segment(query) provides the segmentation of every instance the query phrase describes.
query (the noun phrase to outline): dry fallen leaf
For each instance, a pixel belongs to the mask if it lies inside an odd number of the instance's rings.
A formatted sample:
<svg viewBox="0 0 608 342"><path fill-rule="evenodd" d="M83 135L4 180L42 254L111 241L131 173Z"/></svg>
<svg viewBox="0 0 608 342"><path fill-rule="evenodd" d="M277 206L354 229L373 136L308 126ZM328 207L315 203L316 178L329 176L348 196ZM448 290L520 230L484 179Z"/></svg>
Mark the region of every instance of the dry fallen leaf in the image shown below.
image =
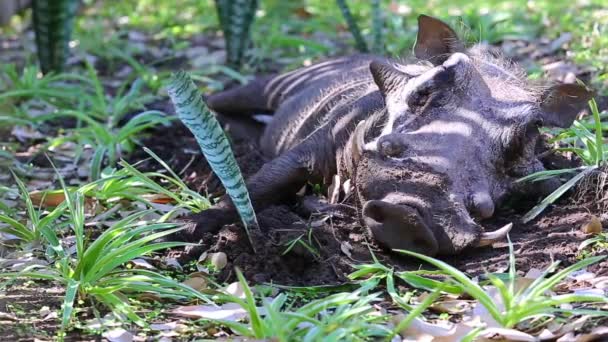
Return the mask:
<svg viewBox="0 0 608 342"><path fill-rule="evenodd" d="M182 270L182 266L181 265L176 258L170 257L168 257L164 259L164 264L170 267L178 270Z"/></svg>
<svg viewBox="0 0 608 342"><path fill-rule="evenodd" d="M444 325L432 324L425 321L419 318L415 318L408 327L404 330L399 333L404 339L408 337L411 338L416 338L417 340L426 336L438 337L441 336L452 336L455 332L455 326L451 325ZM405 320L405 315L401 314L397 314L390 320L397 326L404 318Z"/></svg>
<svg viewBox="0 0 608 342"><path fill-rule="evenodd" d="M469 301L461 300L445 300L443 301L438 301L434 303L430 306L430 309L442 313L454 314L458 314L463 313L471 309L471 305Z"/></svg>
<svg viewBox="0 0 608 342"><path fill-rule="evenodd" d="M145 259L139 258L135 258L137 259L134 259L129 262L132 266L132 267L136 269L140 269L155 270L156 268L147 261Z"/></svg>
<svg viewBox="0 0 608 342"><path fill-rule="evenodd" d="M65 195L63 190L55 190L53 191L34 191L29 194L29 196L35 206L51 207L55 207L60 205L65 199Z"/></svg>
<svg viewBox="0 0 608 342"><path fill-rule="evenodd" d="M14 126L11 132L12 136L14 137L18 140L22 142L26 142L28 140L35 140L42 139L45 137L39 131L29 126L25 126L17 125L19 126Z"/></svg>
<svg viewBox="0 0 608 342"><path fill-rule="evenodd" d="M351 244L347 241L345 241L341 243L340 248L343 253L347 256L352 259L352 255L351 251L353 248Z"/></svg>
<svg viewBox="0 0 608 342"><path fill-rule="evenodd" d="M558 342L568 342L572 341L581 342L604 341L608 340L608 327L604 326L600 326L602 327L597 327L593 329L590 333L586 334L582 334L576 335L571 332L567 334L556 340Z"/></svg>
<svg viewBox="0 0 608 342"><path fill-rule="evenodd" d="M220 306L210 305L181 306L172 311L173 314L193 318L201 318L233 321L237 321L247 317L247 311L237 304L235 303L227 303Z"/></svg>
<svg viewBox="0 0 608 342"><path fill-rule="evenodd" d="M593 215L590 220L581 227L581 230L586 234L598 234L602 232L602 224L600 220L597 216Z"/></svg>
<svg viewBox="0 0 608 342"><path fill-rule="evenodd" d="M140 301L150 303L157 303L162 301L161 297L155 294L151 293L143 293L141 294L136 296L136 298Z"/></svg>
<svg viewBox="0 0 608 342"><path fill-rule="evenodd" d="M500 328L487 328L482 331L478 336L480 336L475 340L482 342L497 341L495 340L504 341L519 341L536 342L537 338L533 336L523 332L516 330L512 329Z"/></svg>
<svg viewBox="0 0 608 342"><path fill-rule="evenodd" d="M189 278L182 282L182 284L189 286L194 289L198 291L200 291L207 288L208 286L208 282L205 278L201 277L191 277L193 278Z"/></svg>
<svg viewBox="0 0 608 342"><path fill-rule="evenodd" d="M486 308L485 306L481 305L481 303L477 303L473 310L473 317L477 317L490 328L495 327L499 327L501 326L494 318ZM501 298L500 293L496 287L492 286L487 286L483 288L487 294L492 298L498 309L500 311L504 310L504 305Z"/></svg>
<svg viewBox="0 0 608 342"><path fill-rule="evenodd" d="M170 203L174 201L173 198L170 197L164 194L145 194L140 196L142 197L142 198L149 201L150 202L160 204L166 204Z"/></svg>
<svg viewBox="0 0 608 342"><path fill-rule="evenodd" d="M56 207L63 203L65 199L65 194L63 190L53 190L51 191L33 191L29 193L29 196L35 206L38 206L46 208L51 207ZM85 197L84 201L85 207L85 213L87 216L91 216L97 213L101 208L101 204L96 200L90 197Z"/></svg>
<svg viewBox="0 0 608 342"><path fill-rule="evenodd" d="M224 268L228 263L226 254L222 252L210 253L205 252L201 254L196 265L198 271L208 273L209 270L205 267L205 264L210 263L216 270L220 270Z"/></svg>
<svg viewBox="0 0 608 342"><path fill-rule="evenodd" d="M345 180L342 187L343 187L344 195L345 193L345 198L348 198L352 192L351 181L352 180L348 179L346 180Z"/></svg>
<svg viewBox="0 0 608 342"><path fill-rule="evenodd" d="M176 321L172 322L164 323L154 323L149 325L150 329L158 331L168 331L179 330L186 326L183 324L181 324Z"/></svg>
<svg viewBox="0 0 608 342"><path fill-rule="evenodd" d="M222 252L217 252L219 253L212 253L208 255L208 258L213 266L214 266L216 270L220 270L224 268L227 264L228 263L226 254Z"/></svg>
<svg viewBox="0 0 608 342"><path fill-rule="evenodd" d="M241 283L239 282L234 282L230 284L222 291L227 294L243 299L245 298L245 294L244 289Z"/></svg>
<svg viewBox="0 0 608 342"><path fill-rule="evenodd" d="M134 335L124 329L120 328L118 328L106 332L102 334L102 336L109 340L107 341L114 342L129 342L133 341Z"/></svg>

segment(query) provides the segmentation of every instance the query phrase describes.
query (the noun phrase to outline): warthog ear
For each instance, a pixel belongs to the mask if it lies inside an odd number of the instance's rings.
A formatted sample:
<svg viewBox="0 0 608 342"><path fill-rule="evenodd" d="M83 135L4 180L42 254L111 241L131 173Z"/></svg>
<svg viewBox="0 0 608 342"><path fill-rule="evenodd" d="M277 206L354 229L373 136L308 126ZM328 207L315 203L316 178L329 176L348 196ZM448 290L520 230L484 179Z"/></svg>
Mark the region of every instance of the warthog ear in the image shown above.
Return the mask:
<svg viewBox="0 0 608 342"><path fill-rule="evenodd" d="M576 118L577 114L586 106L588 101L593 97L593 92L584 86L576 84L561 84L549 88L541 97L541 107L543 110L543 118L545 126L565 127L569 127Z"/></svg>
<svg viewBox="0 0 608 342"><path fill-rule="evenodd" d="M418 31L416 43L414 47L415 56L420 59L428 60L435 65L442 64L453 52L460 52L464 50L464 46L453 29L445 23L435 18L421 14L418 18Z"/></svg>
<svg viewBox="0 0 608 342"><path fill-rule="evenodd" d="M397 69L393 66L385 62L375 60L370 63L370 70L373 77L374 81L384 96L398 89L405 84L411 77L407 74Z"/></svg>

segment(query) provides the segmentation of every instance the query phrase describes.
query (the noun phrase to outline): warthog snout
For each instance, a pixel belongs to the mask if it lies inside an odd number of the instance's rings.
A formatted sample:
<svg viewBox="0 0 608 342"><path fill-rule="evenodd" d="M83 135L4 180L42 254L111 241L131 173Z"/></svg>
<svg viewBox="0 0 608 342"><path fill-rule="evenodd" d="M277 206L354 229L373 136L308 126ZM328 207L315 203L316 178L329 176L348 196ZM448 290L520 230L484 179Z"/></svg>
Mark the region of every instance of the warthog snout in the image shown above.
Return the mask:
<svg viewBox="0 0 608 342"><path fill-rule="evenodd" d="M366 202L363 207L363 218L365 223L377 240L382 244L393 247L395 249L405 249L429 255L436 255L438 251L438 243L432 231L425 222L417 209L409 205L394 204L380 200L372 200Z"/></svg>

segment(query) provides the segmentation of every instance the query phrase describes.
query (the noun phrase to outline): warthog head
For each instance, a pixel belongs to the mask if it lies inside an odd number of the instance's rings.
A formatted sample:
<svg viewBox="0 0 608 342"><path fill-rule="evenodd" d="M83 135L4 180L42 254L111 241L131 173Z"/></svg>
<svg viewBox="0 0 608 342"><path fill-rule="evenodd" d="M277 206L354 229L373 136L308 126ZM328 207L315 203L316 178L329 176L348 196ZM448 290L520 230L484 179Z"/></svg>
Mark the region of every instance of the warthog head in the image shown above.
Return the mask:
<svg viewBox="0 0 608 342"><path fill-rule="evenodd" d="M362 215L365 224L380 243L389 248L409 249L429 255L457 253L467 247L487 244L498 235L504 236L505 231L487 234L476 220L491 217L500 201L519 187L514 180L544 168L534 153L541 126L568 127L592 95L585 87L571 84L542 87L529 85L524 72L482 46L465 49L455 33L448 25L432 17L421 16L415 52L418 63L400 65L377 61L371 63L370 70L377 85L385 100L386 111L359 124L350 138L348 148L352 164L354 183L363 208ZM536 188L547 188L546 184L533 183Z"/></svg>

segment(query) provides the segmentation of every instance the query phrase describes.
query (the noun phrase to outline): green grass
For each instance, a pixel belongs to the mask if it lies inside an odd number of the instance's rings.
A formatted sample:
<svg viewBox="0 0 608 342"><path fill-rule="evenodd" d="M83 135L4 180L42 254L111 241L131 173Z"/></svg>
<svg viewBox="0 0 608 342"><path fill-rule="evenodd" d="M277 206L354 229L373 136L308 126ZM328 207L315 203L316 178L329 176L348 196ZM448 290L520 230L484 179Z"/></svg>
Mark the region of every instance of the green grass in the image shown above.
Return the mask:
<svg viewBox="0 0 608 342"><path fill-rule="evenodd" d="M557 149L561 152L570 152L575 154L582 162L583 166L576 168L541 171L519 179L517 182L536 182L568 174L575 174L570 179L549 195L527 213L522 219L525 222L529 222L535 218L550 205L557 200L584 178L589 176L594 172L600 172L600 168L605 167L608 149L608 144L604 143L603 133L604 129L601 115L594 99L589 102L590 109L592 116L584 122L575 121L571 127L558 132L553 141L568 146Z"/></svg>
<svg viewBox="0 0 608 342"><path fill-rule="evenodd" d="M75 303L79 301L93 301L103 305L116 315L123 315L129 320L141 326L148 325L137 314L126 299L126 294L143 293L152 293L161 298L170 298L175 300L198 299L208 301L208 297L189 287L152 271L137 269L128 269L121 266L134 259L164 249L187 245L181 242L153 242L158 239L178 231L175 224L167 223L141 223L142 218L150 212L139 211L116 222L94 239L90 239L85 230L85 193L82 188L75 191L68 190L60 176L65 200L60 206L59 214L66 212L71 232L75 238L75 253L70 252L59 233L52 225L57 223L60 214L44 217L48 224L32 223L39 235L43 235L52 263L48 266L32 265L20 272L0 273L0 277L51 280L65 287L65 295L63 300L61 321L62 331L67 329L73 316ZM26 194L28 211L32 220L37 220L37 215L31 215L35 210Z"/></svg>
<svg viewBox="0 0 608 342"><path fill-rule="evenodd" d="M241 272L237 270L237 276L244 289L245 296L244 300L234 296L226 296L225 300L236 303L247 311L249 318L247 323L218 320L213 321L219 324L224 325L242 336L259 339L266 339L271 338L277 341L318 341L322 340L333 341L338 341L346 339L357 341L390 336L392 332L382 324L387 318L381 315L374 314L375 310L372 305L380 300L379 294L365 294L360 291L336 293L317 300L312 300L297 308L287 307L288 295L283 293L270 300L262 300L263 306L258 308L258 302Z"/></svg>
<svg viewBox="0 0 608 342"><path fill-rule="evenodd" d="M15 180L19 188L22 201L25 203L25 209L28 220L24 223L13 211L12 213L4 208L0 217L0 221L6 225L0 227L0 232L10 234L16 236L21 242L30 243L39 242L43 232L47 232L54 225L56 220L63 214L67 208L63 205L58 206L49 212L45 213L40 210L36 209L32 201L25 185L18 177L13 174Z"/></svg>
<svg viewBox="0 0 608 342"><path fill-rule="evenodd" d="M588 310L566 309L561 306L565 304L584 303L588 302L595 303L608 303L608 297L604 295L586 295L572 294L554 295L547 293L569 275L590 265L601 262L606 256L589 257L556 272L559 262L554 262L537 278L528 286L517 289L515 286L517 279L515 255L512 244L510 243L508 276L504 279L492 274L485 274L491 283L498 291L500 297L498 302L481 286L462 272L442 261L409 251L399 250L399 252L418 258L438 268L450 277L450 282L460 287L466 293L484 307L495 321L503 327L508 328L514 328L518 324L530 319L542 316L553 316L557 313L565 314L569 316L580 314L590 314L608 317L608 313L601 310Z"/></svg>

